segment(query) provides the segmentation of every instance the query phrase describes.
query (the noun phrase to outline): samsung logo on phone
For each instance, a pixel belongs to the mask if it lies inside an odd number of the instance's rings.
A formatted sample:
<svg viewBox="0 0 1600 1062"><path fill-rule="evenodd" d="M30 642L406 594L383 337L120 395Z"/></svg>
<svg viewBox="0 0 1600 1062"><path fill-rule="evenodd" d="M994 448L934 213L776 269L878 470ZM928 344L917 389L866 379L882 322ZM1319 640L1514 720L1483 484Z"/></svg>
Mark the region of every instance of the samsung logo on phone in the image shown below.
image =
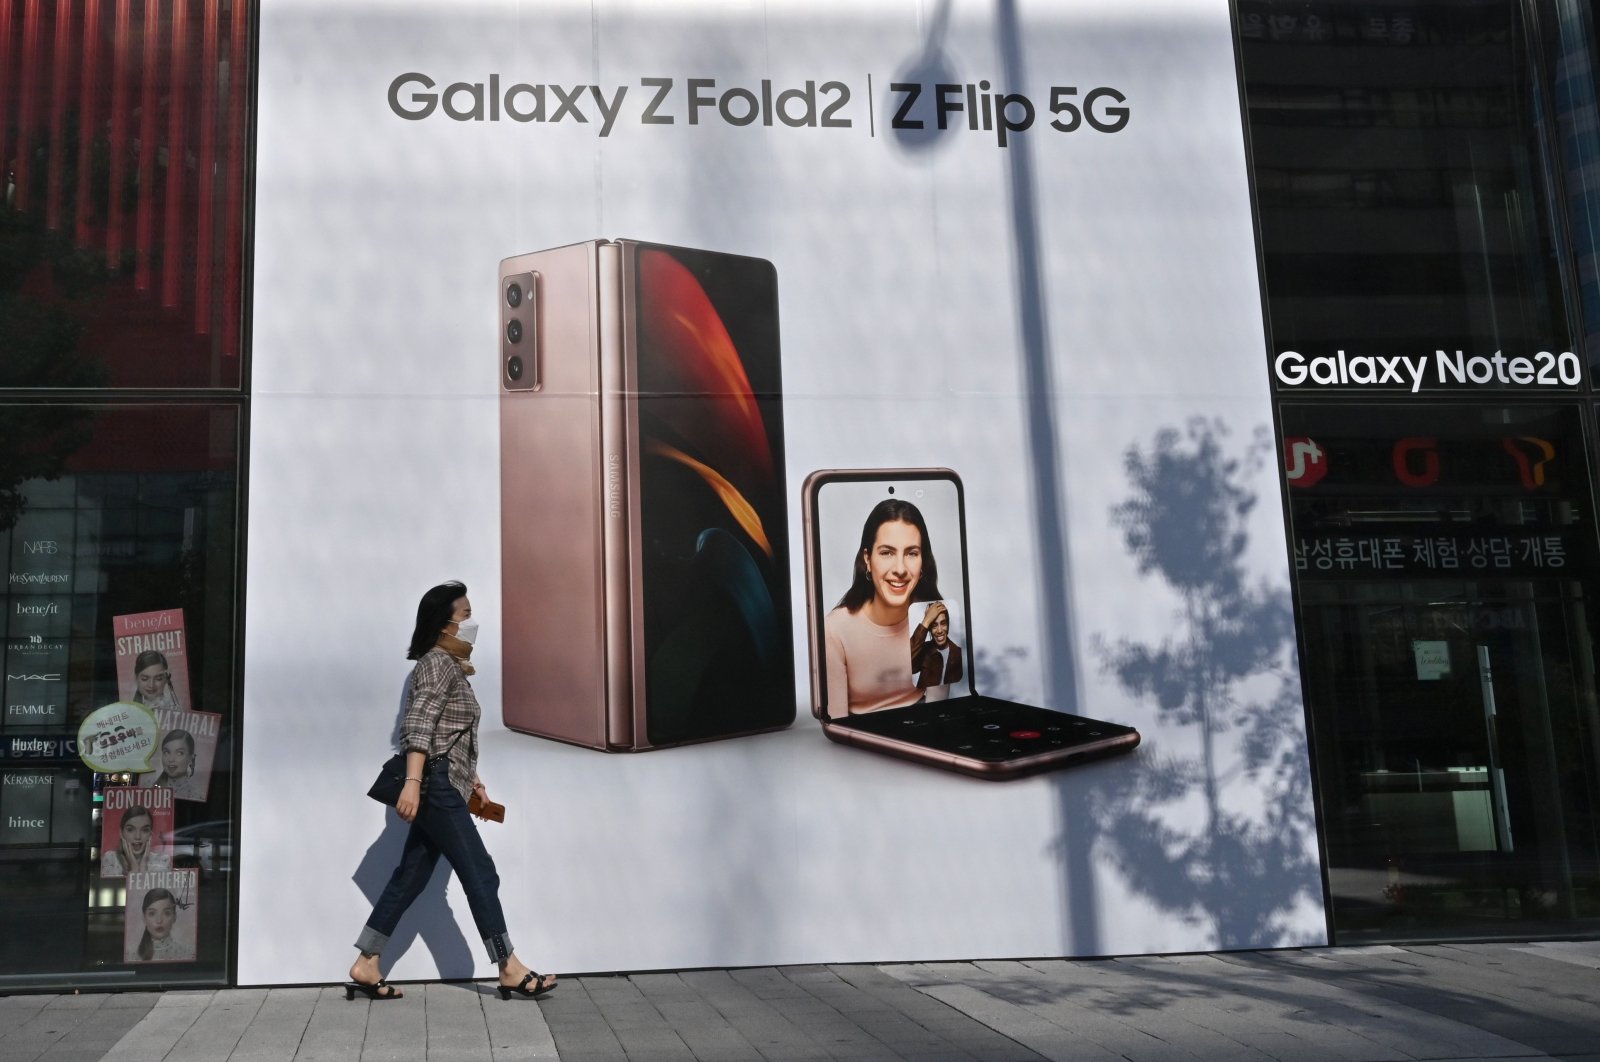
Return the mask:
<svg viewBox="0 0 1600 1062"><path fill-rule="evenodd" d="M621 498L620 457L614 453L608 455L607 464L607 484L608 516L615 518L621 518Z"/></svg>

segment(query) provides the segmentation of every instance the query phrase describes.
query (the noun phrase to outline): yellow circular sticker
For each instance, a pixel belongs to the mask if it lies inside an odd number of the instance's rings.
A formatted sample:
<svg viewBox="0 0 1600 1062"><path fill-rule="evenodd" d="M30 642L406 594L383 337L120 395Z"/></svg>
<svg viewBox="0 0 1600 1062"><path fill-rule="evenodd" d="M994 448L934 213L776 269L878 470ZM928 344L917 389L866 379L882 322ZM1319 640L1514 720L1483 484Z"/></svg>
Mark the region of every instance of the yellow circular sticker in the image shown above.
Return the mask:
<svg viewBox="0 0 1600 1062"><path fill-rule="evenodd" d="M158 723L154 713L143 705L130 702L114 702L94 710L83 720L78 735L80 758L93 770L103 773L147 773L150 769L152 759L157 749Z"/></svg>

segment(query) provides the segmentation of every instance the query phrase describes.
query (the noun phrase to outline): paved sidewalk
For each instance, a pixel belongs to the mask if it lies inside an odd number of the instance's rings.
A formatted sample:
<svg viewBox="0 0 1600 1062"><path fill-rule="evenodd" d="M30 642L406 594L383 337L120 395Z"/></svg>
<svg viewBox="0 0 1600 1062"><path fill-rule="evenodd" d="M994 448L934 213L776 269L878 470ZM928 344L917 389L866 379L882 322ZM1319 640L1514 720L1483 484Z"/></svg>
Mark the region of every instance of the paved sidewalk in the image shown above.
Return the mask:
<svg viewBox="0 0 1600 1062"><path fill-rule="evenodd" d="M501 1002L489 984L412 984L404 1002L347 1002L339 988L240 989L223 991L0 997L0 1062L303 1062L381 1060L520 1062L533 1059L728 1062L1028 1060L1318 1062L1552 1058L1600 1062L1600 942L1315 949L1103 960L790 967L565 978L557 991L540 1002Z"/></svg>

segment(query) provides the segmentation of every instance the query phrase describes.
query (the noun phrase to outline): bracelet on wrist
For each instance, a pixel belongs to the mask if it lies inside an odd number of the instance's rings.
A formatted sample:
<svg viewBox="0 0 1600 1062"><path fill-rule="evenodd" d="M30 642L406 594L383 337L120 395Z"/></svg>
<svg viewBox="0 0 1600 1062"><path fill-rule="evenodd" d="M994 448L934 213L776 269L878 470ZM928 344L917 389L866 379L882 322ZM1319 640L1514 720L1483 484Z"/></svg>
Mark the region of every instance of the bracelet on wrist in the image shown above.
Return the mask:
<svg viewBox="0 0 1600 1062"><path fill-rule="evenodd" d="M405 779L406 782L420 782L422 779L418 777L407 776Z"/></svg>

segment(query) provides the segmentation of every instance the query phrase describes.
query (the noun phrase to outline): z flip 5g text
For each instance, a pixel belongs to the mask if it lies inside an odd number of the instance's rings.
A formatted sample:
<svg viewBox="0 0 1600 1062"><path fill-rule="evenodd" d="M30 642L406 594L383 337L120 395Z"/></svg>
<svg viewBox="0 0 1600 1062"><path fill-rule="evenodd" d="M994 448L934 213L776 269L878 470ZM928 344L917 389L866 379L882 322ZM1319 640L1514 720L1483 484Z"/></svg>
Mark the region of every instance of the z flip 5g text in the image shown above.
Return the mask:
<svg viewBox="0 0 1600 1062"><path fill-rule="evenodd" d="M926 129L927 111L931 105L936 128L943 131L963 124L970 131L995 132L998 146L1006 147L1010 136L1033 128L1039 111L1031 99L1022 93L991 93L991 83L985 79L975 84L935 84L930 90L918 83L895 82L889 85L897 106L890 126L895 129L916 130ZM1111 87L1089 89L1079 104L1077 86L1052 86L1047 111L1055 116L1048 125L1059 132L1075 132L1084 124L1102 133L1117 133L1126 127L1130 116L1126 95ZM926 94L932 103L923 101Z"/></svg>
<svg viewBox="0 0 1600 1062"><path fill-rule="evenodd" d="M785 87L766 78L751 86L721 84L714 78L642 77L632 98L629 86L516 82L504 85L498 73L481 82L456 81L443 86L420 71L397 75L388 86L387 101L392 113L407 121L424 121L439 113L452 121L590 125L605 139L632 113L640 126L710 125L837 129L872 127L857 120L852 87L842 80L809 80ZM892 82L883 104L893 130L962 130L992 134L999 148L1008 146L1015 135L1032 129L1043 119L1040 106L1025 93L995 91L988 80L971 83ZM1113 134L1127 127L1131 111L1124 92L1104 86L1081 92L1077 86L1052 86L1043 111L1050 129L1067 134L1085 128Z"/></svg>

